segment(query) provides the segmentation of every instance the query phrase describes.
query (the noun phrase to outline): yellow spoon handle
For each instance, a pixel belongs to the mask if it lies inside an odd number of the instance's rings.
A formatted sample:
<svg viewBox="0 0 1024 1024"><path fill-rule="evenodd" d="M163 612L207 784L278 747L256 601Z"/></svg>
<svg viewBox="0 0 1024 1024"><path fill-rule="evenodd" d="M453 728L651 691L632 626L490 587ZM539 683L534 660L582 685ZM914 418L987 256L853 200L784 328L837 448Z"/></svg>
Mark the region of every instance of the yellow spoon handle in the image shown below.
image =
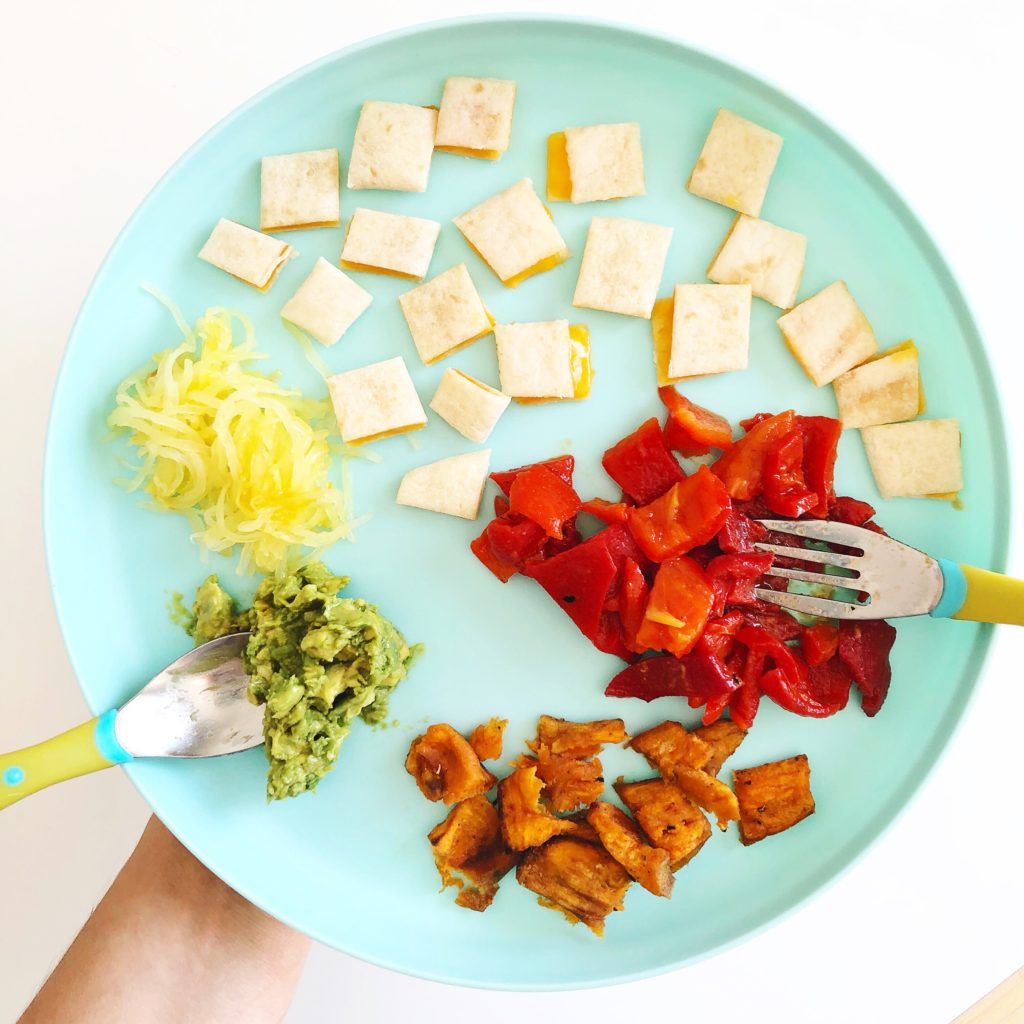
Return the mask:
<svg viewBox="0 0 1024 1024"><path fill-rule="evenodd" d="M956 619L1005 624L1024 625L1024 581L998 573L965 565L961 566L966 582L966 593L962 606L951 616Z"/></svg>

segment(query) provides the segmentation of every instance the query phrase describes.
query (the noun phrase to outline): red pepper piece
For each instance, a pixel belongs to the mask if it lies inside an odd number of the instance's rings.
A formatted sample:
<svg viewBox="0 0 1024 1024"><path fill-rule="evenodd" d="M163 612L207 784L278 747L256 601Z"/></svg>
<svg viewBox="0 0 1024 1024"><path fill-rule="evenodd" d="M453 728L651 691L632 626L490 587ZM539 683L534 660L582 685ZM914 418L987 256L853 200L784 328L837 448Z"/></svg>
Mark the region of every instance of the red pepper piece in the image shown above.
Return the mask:
<svg viewBox="0 0 1024 1024"><path fill-rule="evenodd" d="M575 546L581 542L582 537L576 525L576 520L574 516L563 525L563 537L558 539L548 538L543 548L543 557L552 557Z"/></svg>
<svg viewBox="0 0 1024 1024"><path fill-rule="evenodd" d="M650 588L637 562L627 556L622 564L620 589L617 597L619 617L622 623L624 643L628 649L635 650L637 634L642 623Z"/></svg>
<svg viewBox="0 0 1024 1024"><path fill-rule="evenodd" d="M606 524L625 523L629 507L625 502L614 503L601 498L594 498L582 503L581 511L588 513Z"/></svg>
<svg viewBox="0 0 1024 1024"><path fill-rule="evenodd" d="M875 515L875 508L868 503L848 496L836 496L832 501L829 508L829 518L836 521L856 526L862 526Z"/></svg>
<svg viewBox="0 0 1024 1024"><path fill-rule="evenodd" d="M587 542L603 546L609 553L618 568L617 577L612 589L612 593L617 593L626 559L631 559L644 570L650 568L651 564L642 551L629 531L620 524L613 524L602 529Z"/></svg>
<svg viewBox="0 0 1024 1024"><path fill-rule="evenodd" d="M768 540L768 532L766 528L734 507L730 511L717 536L717 542L723 552L733 554L750 552L756 550L754 546L756 542Z"/></svg>
<svg viewBox="0 0 1024 1024"><path fill-rule="evenodd" d="M607 450L602 459L602 464L607 473L621 488L628 497L640 504L646 504L663 494L674 484L684 479L685 474L666 446L659 423L654 417L645 422L635 431Z"/></svg>
<svg viewBox="0 0 1024 1024"><path fill-rule="evenodd" d="M786 710L807 717L824 717L834 714L841 708L837 705L820 703L809 687L807 667L794 650L763 628L755 626L747 626L738 634L737 639L753 651L763 655L772 661L774 667L762 673L760 679L761 691Z"/></svg>
<svg viewBox="0 0 1024 1024"><path fill-rule="evenodd" d="M564 525L575 516L581 505L579 497L573 488L544 466L531 466L517 474L511 485L509 493L510 512L524 516L543 528L549 538L562 539Z"/></svg>
<svg viewBox="0 0 1024 1024"><path fill-rule="evenodd" d="M800 639L802 653L809 667L813 668L822 664L833 658L838 648L839 636L839 628L831 623L823 622L803 629Z"/></svg>
<svg viewBox="0 0 1024 1024"><path fill-rule="evenodd" d="M595 647L604 653L614 655L628 662L636 661L636 654L626 647L624 640L624 631L618 614L606 609L600 616L595 634L591 639Z"/></svg>
<svg viewBox="0 0 1024 1024"><path fill-rule="evenodd" d="M691 651L703 632L710 614L713 595L704 573L698 564L684 555L663 563L659 568L653 582L642 622L637 634L637 646L645 649L666 651L680 657Z"/></svg>
<svg viewBox="0 0 1024 1024"><path fill-rule="evenodd" d="M723 481L729 494L733 499L744 501L751 499L761 491L764 459L776 443L793 428L795 416L792 411L787 411L758 422L745 436L740 439L713 464L712 471Z"/></svg>
<svg viewBox="0 0 1024 1024"><path fill-rule="evenodd" d="M837 447L842 431L841 421L823 416L796 416L796 423L804 437L804 452L803 467L807 488L816 493L818 500L816 505L808 510L808 514L817 518L825 518L835 497L834 482L834 470L837 454Z"/></svg>
<svg viewBox="0 0 1024 1024"><path fill-rule="evenodd" d="M819 497L816 492L808 489L805 480L803 467L805 452L804 434L798 429L793 429L783 436L766 455L763 464L763 485L766 504L774 513L795 519L818 506Z"/></svg>
<svg viewBox="0 0 1024 1024"><path fill-rule="evenodd" d="M515 564L505 562L498 558L492 551L486 530L470 543L470 549L481 562L485 566L504 584L520 570Z"/></svg>
<svg viewBox="0 0 1024 1024"><path fill-rule="evenodd" d="M713 613L719 616L723 615L727 605L751 605L760 602L754 593L754 586L773 564L774 557L769 551L756 553L730 554L718 556L709 563L706 570L715 598Z"/></svg>
<svg viewBox="0 0 1024 1024"><path fill-rule="evenodd" d="M761 696L761 679L766 657L763 652L747 648L745 654L740 685L732 695L729 704L730 716L741 728L750 730L758 710Z"/></svg>
<svg viewBox="0 0 1024 1024"><path fill-rule="evenodd" d="M721 528L730 509L730 500L723 484L706 466L701 466L695 474L674 485L669 491L651 503L629 510L627 520L630 531L648 557L659 562L676 557L711 540Z"/></svg>
<svg viewBox="0 0 1024 1024"><path fill-rule="evenodd" d="M739 420L739 425L745 432L749 432L760 423L771 418L773 414L764 412L760 412L751 417Z"/></svg>
<svg viewBox="0 0 1024 1024"><path fill-rule="evenodd" d="M512 483L519 474L536 466L542 466L552 472L566 484L572 485L575 462L573 455L566 455L504 471L497 471L490 474L490 479L496 483L505 495L509 495Z"/></svg>
<svg viewBox="0 0 1024 1024"><path fill-rule="evenodd" d="M725 450L732 445L732 427L724 417L692 402L670 385L658 389L659 397L668 410L669 416L664 429L664 437L668 447L686 457L707 455L713 448Z"/></svg>
<svg viewBox="0 0 1024 1024"><path fill-rule="evenodd" d="M494 499L494 512L495 518L500 518L506 515L509 511L509 504L507 498L503 495L496 495Z"/></svg>
<svg viewBox="0 0 1024 1024"><path fill-rule="evenodd" d="M715 656L724 662L734 649L736 635L745 623L743 612L734 609L723 616L715 618L709 620L704 633L698 642L697 648Z"/></svg>
<svg viewBox="0 0 1024 1024"><path fill-rule="evenodd" d="M539 554L545 543L545 534L542 528L530 520L516 516L508 516L490 521L484 532L492 552L499 560L517 567Z"/></svg>
<svg viewBox="0 0 1024 1024"><path fill-rule="evenodd" d="M709 699L704 706L705 710L702 719L702 725L710 725L719 719L729 705L732 695L731 693L722 695ZM695 703L691 700L691 706L694 707L700 706L699 702Z"/></svg>
<svg viewBox="0 0 1024 1024"><path fill-rule="evenodd" d="M751 625L758 626L767 630L783 642L799 638L802 631L800 623L792 616L777 606L764 602L751 607L743 609L744 618Z"/></svg>
<svg viewBox="0 0 1024 1024"><path fill-rule="evenodd" d="M844 621L839 626L838 656L853 675L854 681L862 696L861 705L865 714L872 718L878 712L885 700L891 680L891 670L889 655L896 638L896 629L884 620Z"/></svg>
<svg viewBox="0 0 1024 1024"><path fill-rule="evenodd" d="M605 695L611 697L632 697L648 702L657 698L667 696L685 696L684 687L686 675L685 669L679 660L669 655L661 655L637 661L617 674L606 687Z"/></svg>
<svg viewBox="0 0 1024 1024"><path fill-rule="evenodd" d="M853 676L840 658L834 657L822 663L808 667L808 686L815 699L820 703L835 706L841 709L847 705L853 680Z"/></svg>

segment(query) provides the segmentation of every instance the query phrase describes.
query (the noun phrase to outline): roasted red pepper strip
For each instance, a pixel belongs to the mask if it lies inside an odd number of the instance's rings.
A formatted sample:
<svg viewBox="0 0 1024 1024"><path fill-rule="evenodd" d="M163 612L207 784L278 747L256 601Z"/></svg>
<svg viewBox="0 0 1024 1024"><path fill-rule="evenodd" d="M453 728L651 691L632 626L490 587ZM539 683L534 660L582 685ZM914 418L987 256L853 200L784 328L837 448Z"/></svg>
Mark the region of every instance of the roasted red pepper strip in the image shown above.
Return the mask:
<svg viewBox="0 0 1024 1024"><path fill-rule="evenodd" d="M796 423L804 438L804 451L803 468L807 488L816 493L818 499L816 505L808 510L808 514L817 518L826 518L830 506L835 499L834 482L834 468L837 456L837 447L842 431L841 422L831 417L817 416L796 416Z"/></svg>
<svg viewBox="0 0 1024 1024"><path fill-rule="evenodd" d="M865 525L875 514L875 508L868 503L848 496L838 496L833 499L829 509L829 518L835 521L857 526Z"/></svg>
<svg viewBox="0 0 1024 1024"><path fill-rule="evenodd" d="M702 456L709 453L712 448L724 450L732 445L732 427L724 417L692 402L671 386L658 388L659 397L668 410L669 416L664 429L665 440L668 447L686 457Z"/></svg>
<svg viewBox="0 0 1024 1024"><path fill-rule="evenodd" d="M494 514L496 518L500 518L507 514L509 510L509 504L507 498L503 495L496 495L494 499Z"/></svg>
<svg viewBox="0 0 1024 1024"><path fill-rule="evenodd" d="M490 546L486 528L484 532L470 543L470 548L473 553L501 582L505 583L520 570L515 564L504 562L495 555Z"/></svg>
<svg viewBox="0 0 1024 1024"><path fill-rule="evenodd" d="M631 697L647 701L666 696L685 696L684 687L686 675L685 669L679 660L669 655L663 655L640 660L618 673L610 682L606 688L605 695L612 697Z"/></svg>
<svg viewBox="0 0 1024 1024"><path fill-rule="evenodd" d="M527 468L517 474L511 485L509 493L510 511L523 516L540 526L549 538L562 539L565 524L574 518L581 505L579 497L573 488L548 469L540 465Z"/></svg>
<svg viewBox="0 0 1024 1024"><path fill-rule="evenodd" d="M722 695L710 699L705 703L702 721L703 726L712 724L719 719L729 705L732 695L731 693ZM691 701L691 706L694 707L700 706L699 701Z"/></svg>
<svg viewBox="0 0 1024 1024"><path fill-rule="evenodd" d="M896 629L885 620L868 620L861 622L843 620L839 628L838 656L850 671L862 696L861 705L865 714L872 718L879 711L886 697L891 680L891 670L889 655L896 638Z"/></svg>
<svg viewBox="0 0 1024 1024"><path fill-rule="evenodd" d="M803 467L805 446L803 433L795 428L782 437L765 456L763 467L763 491L766 503L771 511L779 515L796 518L809 512L817 506L819 499L817 493L806 486Z"/></svg>
<svg viewBox="0 0 1024 1024"><path fill-rule="evenodd" d="M637 634L642 623L650 588L637 562L626 556L622 566L620 587L617 599L619 616L623 629L623 636L626 647L639 653L643 651L635 649Z"/></svg>
<svg viewBox="0 0 1024 1024"><path fill-rule="evenodd" d="M825 704L818 701L809 687L807 667L793 650L771 633L759 626L748 626L739 632L737 639L752 651L764 655L773 662L774 667L762 673L760 680L761 691L786 710L807 717L824 717L834 714L841 709L838 705Z"/></svg>
<svg viewBox="0 0 1024 1024"><path fill-rule="evenodd" d="M575 462L573 455L566 455L504 471L497 471L490 474L490 479L494 481L506 496L509 495L512 483L517 475L535 466L542 466L552 472L566 484L572 485Z"/></svg>
<svg viewBox="0 0 1024 1024"><path fill-rule="evenodd" d="M755 520L750 518L734 506L730 511L717 536L718 545L724 553L743 553L755 551L754 543L767 540L769 531Z"/></svg>
<svg viewBox="0 0 1024 1024"><path fill-rule="evenodd" d="M822 664L833 658L838 648L839 636L839 630L837 626L826 622L822 622L804 629L800 638L802 654L809 667L813 668Z"/></svg>
<svg viewBox="0 0 1024 1024"><path fill-rule="evenodd" d="M815 699L820 703L835 706L841 709L847 705L851 687L853 683L853 677L846 665L836 656L816 666L810 666L808 676L808 686Z"/></svg>
<svg viewBox="0 0 1024 1024"><path fill-rule="evenodd" d="M659 423L654 417L645 422L635 431L607 450L602 459L603 468L629 498L641 504L648 503L666 492L671 486L684 478L684 472L666 446Z"/></svg>
<svg viewBox="0 0 1024 1024"><path fill-rule="evenodd" d="M581 511L586 512L607 524L622 523L626 522L628 510L630 506L623 502L614 503L601 498L594 498L582 503Z"/></svg>
<svg viewBox="0 0 1024 1024"><path fill-rule="evenodd" d="M784 642L800 638L803 628L795 618L777 606L766 602L761 602L756 605L744 608L743 613L745 620L751 625L757 626L765 629Z"/></svg>
<svg viewBox="0 0 1024 1024"><path fill-rule="evenodd" d="M627 522L630 531L646 555L653 560L661 562L685 553L711 540L721 528L730 510L730 500L723 484L706 466L701 466L695 474L676 484L666 493L651 503L629 510Z"/></svg>
<svg viewBox="0 0 1024 1024"><path fill-rule="evenodd" d="M761 491L764 460L775 444L794 427L795 414L791 411L787 411L756 423L745 436L734 443L713 465L713 472L723 481L729 494L734 500L748 501Z"/></svg>
<svg viewBox="0 0 1024 1024"><path fill-rule="evenodd" d="M679 657L690 652L702 634L710 614L713 595L704 573L698 564L685 555L666 562L660 566L654 579L641 626L637 634L637 646L645 649L667 651Z"/></svg>
<svg viewBox="0 0 1024 1024"><path fill-rule="evenodd" d="M761 696L761 680L766 655L762 652L748 648L745 654L741 684L732 695L729 702L730 718L743 729L750 730L758 710Z"/></svg>
<svg viewBox="0 0 1024 1024"><path fill-rule="evenodd" d="M728 605L751 605L759 602L754 592L755 585L773 564L774 556L769 552L719 555L708 564L706 572L715 597L713 612L717 617L723 615Z"/></svg>
<svg viewBox="0 0 1024 1024"><path fill-rule="evenodd" d="M490 521L484 531L491 550L498 559L508 564L518 567L539 554L544 545L546 536L542 527L527 519L516 516L507 516Z"/></svg>

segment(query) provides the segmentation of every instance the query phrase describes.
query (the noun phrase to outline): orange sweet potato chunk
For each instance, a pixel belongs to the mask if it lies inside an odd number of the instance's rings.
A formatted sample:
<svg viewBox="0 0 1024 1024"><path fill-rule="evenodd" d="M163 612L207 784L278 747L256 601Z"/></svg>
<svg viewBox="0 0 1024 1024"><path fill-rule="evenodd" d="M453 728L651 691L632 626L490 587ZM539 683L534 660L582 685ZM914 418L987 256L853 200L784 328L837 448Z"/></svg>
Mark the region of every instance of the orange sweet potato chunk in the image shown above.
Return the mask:
<svg viewBox="0 0 1024 1024"><path fill-rule="evenodd" d="M602 795L604 788L604 781L602 765L600 759L583 760L563 754L549 754L543 749L537 760L536 771L544 786L543 794L555 812L568 812L592 803Z"/></svg>
<svg viewBox="0 0 1024 1024"><path fill-rule="evenodd" d="M699 806L715 815L718 827L725 832L730 820L738 820L740 816L737 798L733 791L724 783L703 771L686 766L680 765L673 770L669 780L689 799Z"/></svg>
<svg viewBox="0 0 1024 1024"><path fill-rule="evenodd" d="M494 760L500 757L502 752L504 730L508 723L506 719L492 718L486 723L479 725L475 728L470 736L469 743L480 760Z"/></svg>
<svg viewBox="0 0 1024 1024"><path fill-rule="evenodd" d="M556 818L540 802L543 784L537 775L537 767L520 767L499 782L498 793L502 833L505 843L510 849L520 851L541 845L554 836L573 831L574 824L571 820Z"/></svg>
<svg viewBox="0 0 1024 1024"><path fill-rule="evenodd" d="M447 723L429 725L427 732L413 740L404 766L427 799L451 805L486 792L495 784L495 777L482 766L478 757L468 742Z"/></svg>
<svg viewBox="0 0 1024 1024"><path fill-rule="evenodd" d="M692 735L701 739L710 747L710 754L703 765L693 765L712 775L717 775L723 764L735 751L746 736L746 731L728 719L721 719L711 725L698 727Z"/></svg>
<svg viewBox="0 0 1024 1024"><path fill-rule="evenodd" d="M455 899L458 905L481 912L489 906L497 891L501 878L516 864L517 856L507 849L502 839L498 812L485 795L478 795L458 803L428 835L437 867L444 887L455 886L459 891Z"/></svg>
<svg viewBox="0 0 1024 1024"><path fill-rule="evenodd" d="M527 853L517 867L516 876L519 883L537 894L541 905L560 910L571 922L581 921L598 936L603 935L604 921L611 912L623 909L623 900L630 883L630 877L623 867L601 846L568 837L555 839Z"/></svg>
<svg viewBox="0 0 1024 1024"><path fill-rule="evenodd" d="M561 754L583 759L595 757L605 743L620 743L628 738L623 721L618 719L577 723L544 715L539 717L536 739L527 743L528 747L536 753L546 750L549 754Z"/></svg>
<svg viewBox="0 0 1024 1024"><path fill-rule="evenodd" d="M660 778L634 782L617 782L614 787L621 800L627 806L650 841L669 854L671 870L677 871L696 855L711 835L711 827L703 812L674 786Z"/></svg>
<svg viewBox="0 0 1024 1024"><path fill-rule="evenodd" d="M711 754L711 748L699 737L689 732L678 722L666 721L632 738L629 746L644 756L650 765L666 778L680 765L701 769Z"/></svg>
<svg viewBox="0 0 1024 1024"><path fill-rule="evenodd" d="M806 755L801 755L747 769L736 770L733 774L739 806L740 838L744 845L750 845L766 837L786 830L814 812L815 804L810 787L810 769Z"/></svg>
<svg viewBox="0 0 1024 1024"><path fill-rule="evenodd" d="M645 840L638 825L618 808L606 802L598 802L591 807L587 816L588 821L597 833L605 849L624 868L631 877L655 896L670 897L674 882L669 853L664 849L649 845Z"/></svg>

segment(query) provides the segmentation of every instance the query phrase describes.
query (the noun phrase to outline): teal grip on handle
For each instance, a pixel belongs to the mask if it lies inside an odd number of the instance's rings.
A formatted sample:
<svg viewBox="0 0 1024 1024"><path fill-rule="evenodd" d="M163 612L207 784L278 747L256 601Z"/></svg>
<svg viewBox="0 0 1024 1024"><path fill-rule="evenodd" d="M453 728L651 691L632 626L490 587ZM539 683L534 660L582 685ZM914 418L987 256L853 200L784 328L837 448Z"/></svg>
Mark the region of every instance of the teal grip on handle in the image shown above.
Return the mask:
<svg viewBox="0 0 1024 1024"><path fill-rule="evenodd" d="M929 614L933 617L952 617L963 607L967 594L967 581L964 573L960 565L945 559L937 559L944 581L943 591L939 601Z"/></svg>
<svg viewBox="0 0 1024 1024"><path fill-rule="evenodd" d="M125 763L133 759L133 755L123 748L116 736L115 725L117 710L112 709L97 717L94 738L97 748L101 755L111 762L117 764Z"/></svg>

